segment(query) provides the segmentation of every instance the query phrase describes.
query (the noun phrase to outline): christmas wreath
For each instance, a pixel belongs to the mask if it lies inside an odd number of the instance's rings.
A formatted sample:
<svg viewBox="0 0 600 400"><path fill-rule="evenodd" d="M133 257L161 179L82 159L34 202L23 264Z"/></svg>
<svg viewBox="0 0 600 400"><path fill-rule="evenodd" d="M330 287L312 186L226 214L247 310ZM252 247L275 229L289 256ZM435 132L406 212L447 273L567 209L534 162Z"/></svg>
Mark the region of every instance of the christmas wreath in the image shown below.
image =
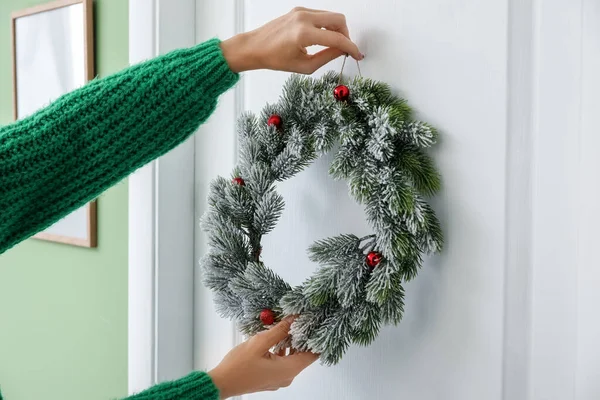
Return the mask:
<svg viewBox="0 0 600 400"><path fill-rule="evenodd" d="M332 365L339 361L350 344L368 345L374 340L383 324L397 324L403 316L404 294L402 283L415 277L423 261L423 255L440 251L443 239L439 221L425 199L440 188L440 177L426 150L436 142L436 131L428 124L414 119L405 101L393 95L387 84L357 76L342 86L340 74L329 73L319 79L295 75L288 80L279 101L264 108L260 116L244 114L238 124L240 150L238 164L231 179L218 178L212 182L208 198L209 208L201 221L208 238L209 251L202 261L204 284L213 291L217 310L222 316L234 319L244 334L251 335L267 328L287 315L298 315L291 327L290 340L279 345L320 354L323 364ZM291 287L261 261L261 238L272 231L284 208L284 199L276 192L276 182L291 178L318 157L336 148L330 172L334 178L348 180L351 195L364 206L373 234L362 237L344 234L315 242L309 249L310 259L320 264L314 275L297 287Z"/></svg>

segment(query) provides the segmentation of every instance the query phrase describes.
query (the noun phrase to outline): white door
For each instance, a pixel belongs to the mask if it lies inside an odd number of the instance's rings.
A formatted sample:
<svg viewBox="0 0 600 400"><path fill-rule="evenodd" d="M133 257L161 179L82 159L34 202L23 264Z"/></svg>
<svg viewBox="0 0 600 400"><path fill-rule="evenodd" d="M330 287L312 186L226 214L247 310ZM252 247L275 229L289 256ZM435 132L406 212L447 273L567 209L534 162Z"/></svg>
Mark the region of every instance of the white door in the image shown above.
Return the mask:
<svg viewBox="0 0 600 400"><path fill-rule="evenodd" d="M387 82L410 103L419 117L438 127L442 137L433 154L443 177L444 191L432 201L443 225L447 244L442 254L428 260L416 280L406 285L405 316L400 326L385 328L369 348L351 347L340 364L334 367L313 366L304 372L290 388L274 393L251 395L248 399L406 399L507 400L530 399L600 399L600 324L594 306L600 299L600 258L594 250L600 218L600 163L595 159L600 150L598 107L600 103L600 6L596 0L425 0L345 0L305 0L301 6L345 12L352 35L367 57L360 67L364 76ZM277 228L264 239L264 262L292 284L299 284L317 267L308 260L306 249L314 240L342 233L367 232L362 210L348 197L345 183L333 181L326 173L330 159L326 157L279 187L287 206ZM235 161L234 117L244 108L257 112L268 102L275 101L288 74L256 70L245 74L239 87L222 97L218 111L196 137L196 215L204 213L207 184L218 174L228 176ZM292 1L197 1L196 6L196 41L254 28L300 5ZM238 339L231 324L216 316L209 294L196 282L195 367L211 368ZM197 230L196 258L205 252L204 236ZM340 69L341 59L316 73ZM356 75L356 66L350 62L345 72Z"/></svg>

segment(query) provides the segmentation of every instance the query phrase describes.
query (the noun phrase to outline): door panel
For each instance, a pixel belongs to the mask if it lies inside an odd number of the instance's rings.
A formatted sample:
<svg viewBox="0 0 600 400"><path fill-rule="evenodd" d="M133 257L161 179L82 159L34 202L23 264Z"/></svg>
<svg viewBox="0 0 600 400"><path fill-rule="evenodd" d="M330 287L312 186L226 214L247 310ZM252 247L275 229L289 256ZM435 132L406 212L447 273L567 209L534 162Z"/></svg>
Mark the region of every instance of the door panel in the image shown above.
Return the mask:
<svg viewBox="0 0 600 400"><path fill-rule="evenodd" d="M335 10L346 14L352 36L367 57L361 64L362 75L387 82L412 105L418 117L435 125L442 135L432 154L443 176L443 191L431 201L442 222L447 244L442 254L428 259L416 280L406 284L406 314L399 327L385 327L370 348L351 347L340 364L334 367L313 366L301 374L289 389L252 395L247 399L447 399L468 400L571 399L586 400L599 397L600 349L593 339L600 326L591 317L599 298L598 259L591 240L577 241L577 235L590 235L600 221L595 205L600 201L598 185L581 183L597 180L598 173L592 174L600 144L594 135L599 126L594 113L600 103L597 87L598 33L600 14L593 0L560 1L512 0L428 0L328 1L306 0L304 7ZM341 233L369 233L362 208L349 197L345 182L334 181L326 174L331 158L326 155L294 178L277 186L287 205L276 229L263 240L263 261L291 284L299 284L316 270L305 251L313 241ZM224 96L216 113L196 138L197 215L204 211L207 184L217 173L227 175L235 163L234 116L244 109L259 112L266 103L276 101L288 74L270 71L246 72L235 92ZM241 0L226 2L197 0L197 41L255 28L298 5L291 1ZM196 367L205 369L215 364L237 339L230 323L216 317L210 295L198 282L196 292ZM586 176L565 186L573 193L553 192L552 179L557 174L563 178L571 174ZM560 203L582 208L559 218L561 232L553 231L552 217ZM197 257L206 250L203 234L197 230ZM341 69L340 59L314 74ZM355 62L348 62L344 73L357 74ZM552 101L563 96L568 99L562 108ZM209 161L217 151L224 154L214 163ZM552 314L557 306L563 314ZM585 24L577 26L578 15ZM555 294L564 282L563 292Z"/></svg>
<svg viewBox="0 0 600 400"><path fill-rule="evenodd" d="M313 1L304 3L306 7L337 10L346 14L352 34L367 57L360 68L364 76L388 82L396 92L406 97L418 116L440 128L442 142L435 149L435 159L443 175L444 189L434 202L447 238L447 246L443 254L427 261L419 276L406 286L406 310L404 319L398 327L386 327L370 348L352 347L338 367L308 369L290 389L273 394L248 396L252 398L305 399L441 399L451 394L456 399L499 399L501 382L503 253L506 111L506 2L452 1L443 0L422 2L389 0L376 2L352 1ZM335 182L327 174L330 159L325 157L294 178L279 186L287 207L277 228L264 239L264 261L290 283L297 284L310 275L317 266L308 261L306 249L315 240L342 233L369 234L363 211L348 195L345 182ZM287 74L255 71L245 77L245 105L257 112L267 102L276 100ZM291 1L246 1L246 24L250 29L288 11L296 4ZM325 67L319 74L331 69L339 71L341 60ZM350 63L349 74L356 74L355 64Z"/></svg>

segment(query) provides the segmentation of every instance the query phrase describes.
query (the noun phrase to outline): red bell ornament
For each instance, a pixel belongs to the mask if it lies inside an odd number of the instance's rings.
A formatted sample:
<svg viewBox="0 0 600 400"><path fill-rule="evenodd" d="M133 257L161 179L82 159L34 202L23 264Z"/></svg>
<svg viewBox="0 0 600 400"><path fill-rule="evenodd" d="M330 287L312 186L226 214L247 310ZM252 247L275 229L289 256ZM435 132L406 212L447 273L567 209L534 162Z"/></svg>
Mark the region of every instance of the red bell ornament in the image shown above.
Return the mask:
<svg viewBox="0 0 600 400"><path fill-rule="evenodd" d="M260 319L264 326L265 325L272 325L275 321L275 314L272 310L268 309L263 309L260 314Z"/></svg>
<svg viewBox="0 0 600 400"><path fill-rule="evenodd" d="M245 181L240 177L235 177L232 181L232 183L242 186L245 186Z"/></svg>
<svg viewBox="0 0 600 400"><path fill-rule="evenodd" d="M382 254L378 252L372 251L367 254L366 258L366 262L369 267L372 268L376 267L381 261L383 258Z"/></svg>
<svg viewBox="0 0 600 400"><path fill-rule="evenodd" d="M273 114L275 115L271 115L268 120L267 123L268 126L275 126L276 130L280 130L282 126L282 119L279 115Z"/></svg>
<svg viewBox="0 0 600 400"><path fill-rule="evenodd" d="M347 86L343 85L338 85L334 90L333 94L334 94L335 99L338 101L345 101L349 98L350 92L349 88Z"/></svg>

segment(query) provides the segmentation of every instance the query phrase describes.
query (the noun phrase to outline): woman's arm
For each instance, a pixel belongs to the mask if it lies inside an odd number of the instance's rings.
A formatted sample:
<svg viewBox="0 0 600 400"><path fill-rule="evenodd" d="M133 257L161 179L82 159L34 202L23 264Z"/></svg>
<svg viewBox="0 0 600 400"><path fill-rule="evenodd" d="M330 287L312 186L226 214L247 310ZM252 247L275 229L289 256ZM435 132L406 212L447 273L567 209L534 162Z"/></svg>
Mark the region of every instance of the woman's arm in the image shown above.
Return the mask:
<svg viewBox="0 0 600 400"><path fill-rule="evenodd" d="M81 88L62 96L47 107L24 119L0 128L0 254L21 241L40 231L91 200L138 168L166 153L189 137L213 112L218 96L235 84L238 79L238 72L260 68L309 73L342 54L349 53L358 58L363 58L349 38L344 15L298 8L254 31L236 36L224 42L214 39L191 48L178 50L129 68L106 78L94 80ZM329 48L313 55L308 55L305 48L311 45L323 45Z"/></svg>
<svg viewBox="0 0 600 400"><path fill-rule="evenodd" d="M81 88L63 96L42 110L13 124L0 128L0 253L22 240L42 230L71 211L91 200L138 168L167 152L189 137L214 110L218 96L237 82L239 76L231 71L222 53L219 40L214 39L188 49L178 50L132 67L111 76L93 81Z"/></svg>

